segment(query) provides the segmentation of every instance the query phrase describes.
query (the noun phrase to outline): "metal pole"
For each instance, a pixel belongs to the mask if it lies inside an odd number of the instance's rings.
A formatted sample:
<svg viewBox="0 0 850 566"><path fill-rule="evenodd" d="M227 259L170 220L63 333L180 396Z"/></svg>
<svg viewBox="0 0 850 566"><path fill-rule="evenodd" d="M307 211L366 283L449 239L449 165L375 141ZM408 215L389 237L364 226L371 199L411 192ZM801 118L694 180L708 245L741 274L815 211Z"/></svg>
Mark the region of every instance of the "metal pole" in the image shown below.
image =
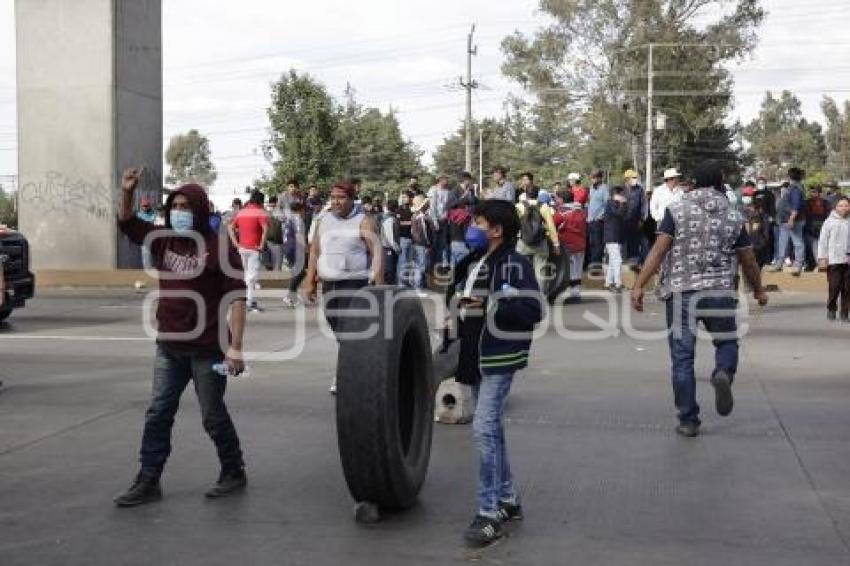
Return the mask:
<svg viewBox="0 0 850 566"><path fill-rule="evenodd" d="M644 184L646 189L649 189L652 182L652 148L653 126L652 120L653 114L653 49L654 45L650 42L648 53L648 74L647 97L647 112L646 135L646 163Z"/></svg>
<svg viewBox="0 0 850 566"><path fill-rule="evenodd" d="M483 132L481 127L479 125L479 167L478 190L478 196L480 196L483 188L483 148Z"/></svg>
<svg viewBox="0 0 850 566"><path fill-rule="evenodd" d="M475 24L473 24L470 33L468 34L467 49L467 68L466 81L460 80L461 84L466 90L466 108L465 131L465 170L470 173L472 169L472 135L471 131L472 123L472 90L478 86L476 82L472 80L472 56L477 53L477 48L473 46L473 37L475 29Z"/></svg>

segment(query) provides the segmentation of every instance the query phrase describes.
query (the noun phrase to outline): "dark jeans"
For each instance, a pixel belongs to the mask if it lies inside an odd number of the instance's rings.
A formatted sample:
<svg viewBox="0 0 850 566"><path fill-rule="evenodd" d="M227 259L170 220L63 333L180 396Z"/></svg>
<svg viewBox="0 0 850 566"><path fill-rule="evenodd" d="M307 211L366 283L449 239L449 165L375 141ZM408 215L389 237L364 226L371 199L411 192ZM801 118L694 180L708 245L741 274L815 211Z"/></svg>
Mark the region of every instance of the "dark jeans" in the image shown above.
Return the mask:
<svg viewBox="0 0 850 566"><path fill-rule="evenodd" d="M338 332L340 322L340 318L335 311L342 311L355 306L358 308L368 308L368 303L353 305L353 294L358 290L368 285L368 280L364 279L358 279L354 280L324 281L322 288L322 295L323 307L327 321L334 333Z"/></svg>
<svg viewBox="0 0 850 566"><path fill-rule="evenodd" d="M601 264L603 260L603 256L605 247L603 220L592 221L588 226L589 240L590 247L589 250L589 256L588 260L590 264Z"/></svg>
<svg viewBox="0 0 850 566"><path fill-rule="evenodd" d="M699 416L699 406L696 400L696 389L694 365L695 361L697 325L700 321L712 336L715 349L715 373L720 370L725 370L733 379L738 367L738 347L736 316L737 299L733 292L703 291L675 294L666 301L666 315L669 332L668 338L672 365L672 380L675 402L680 422L700 424Z"/></svg>
<svg viewBox="0 0 850 566"><path fill-rule="evenodd" d="M390 248L384 248L384 283L388 285L397 285L398 256L399 257L397 252Z"/></svg>
<svg viewBox="0 0 850 566"><path fill-rule="evenodd" d="M294 296L304 280L306 276L306 268L308 264L308 257L305 253L302 261L300 263L296 260L299 265L295 267L300 267L300 270L292 273L292 277L289 283L288 289L290 296Z"/></svg>
<svg viewBox="0 0 850 566"><path fill-rule="evenodd" d="M841 317L847 318L850 311L850 267L846 264L828 265L827 272L828 286L829 288L827 310L835 313L838 309L839 297L841 308Z"/></svg>
<svg viewBox="0 0 850 566"><path fill-rule="evenodd" d="M438 225L438 229L435 233L432 247L431 264L431 268L441 265L448 264L450 260L449 254L450 240L450 231L447 221L439 221Z"/></svg>
<svg viewBox="0 0 850 566"><path fill-rule="evenodd" d="M156 353L152 398L146 416L140 456L143 474L159 478L171 450L171 432L181 396L189 381L193 381L201 410L203 426L215 444L222 469L227 470L242 468L244 463L237 433L224 402L227 378L213 371L211 366L223 360L221 354L205 353L186 353L173 350L158 343Z"/></svg>
<svg viewBox="0 0 850 566"><path fill-rule="evenodd" d="M647 245L645 236L639 220L633 219L629 219L624 222L624 227L626 238L625 261L632 262L641 265L645 258Z"/></svg>

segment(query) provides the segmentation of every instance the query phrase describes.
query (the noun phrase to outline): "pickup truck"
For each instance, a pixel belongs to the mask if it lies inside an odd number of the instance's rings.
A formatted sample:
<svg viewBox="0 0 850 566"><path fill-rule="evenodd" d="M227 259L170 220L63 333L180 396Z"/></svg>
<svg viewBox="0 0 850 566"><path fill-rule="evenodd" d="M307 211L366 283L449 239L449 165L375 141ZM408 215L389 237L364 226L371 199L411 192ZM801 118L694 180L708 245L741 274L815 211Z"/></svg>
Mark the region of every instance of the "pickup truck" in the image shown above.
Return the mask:
<svg viewBox="0 0 850 566"><path fill-rule="evenodd" d="M5 284L5 300L3 305L0 309L0 322L8 318L14 309L24 307L27 299L34 298L35 280L30 268L29 244L23 235L0 224L0 261Z"/></svg>

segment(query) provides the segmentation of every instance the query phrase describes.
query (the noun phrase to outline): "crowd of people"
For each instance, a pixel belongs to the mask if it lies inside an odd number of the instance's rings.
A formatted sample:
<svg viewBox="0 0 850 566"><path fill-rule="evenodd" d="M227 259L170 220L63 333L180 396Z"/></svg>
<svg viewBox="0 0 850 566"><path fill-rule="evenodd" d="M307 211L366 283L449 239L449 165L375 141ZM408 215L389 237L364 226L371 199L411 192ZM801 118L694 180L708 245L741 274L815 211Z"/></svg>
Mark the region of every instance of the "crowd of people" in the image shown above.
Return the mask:
<svg viewBox="0 0 850 566"><path fill-rule="evenodd" d="M697 437L700 425L694 370L697 331L690 322L700 321L714 338L716 366L711 378L718 414L728 416L733 408L732 386L738 367L739 346L736 318L738 272L742 274L759 305L768 304L760 273L767 263L778 272L787 262L798 276L808 263L827 271L829 283L828 318L847 321L850 308L850 201L834 186L825 197L817 186L806 199L801 169L791 168L787 182L770 188L764 178L746 182L739 191L727 186L720 165L707 161L686 177L673 167L664 171L664 183L647 191L635 170L624 171L622 182L610 187L602 170L591 171L586 187L579 172L545 190L536 184L533 172L522 172L515 187L504 167L495 167L490 189L480 188L469 173L460 173L453 187L450 175L440 174L434 186L422 191L414 178L395 200L363 193L358 180L334 182L325 200L318 186L303 192L294 179L282 194L269 197L256 190L244 206L237 198L223 216L213 211L203 188L185 184L168 197L163 228L156 228L147 200L135 216L130 209L139 171L125 172L119 227L134 242L143 246L158 229L172 236L155 239L144 257L158 269L183 275L159 280L161 289L201 294L204 305L189 306L185 298L165 296L156 313L162 335L157 344L153 398L146 416L141 452L141 468L129 490L115 500L119 506L133 506L161 499L160 476L170 451L170 430L182 391L192 379L200 400L204 426L218 448L222 474L206 496L222 497L243 489L247 482L239 439L224 403L224 382L214 368L223 362L231 376L243 371L242 346L246 312L261 310L254 295L261 267L276 271L287 265L292 275L285 304L291 306L321 298L327 323L337 333L340 313L355 306L356 291L367 286L389 284L424 293L431 279L443 282L452 315L446 321L461 344L457 380L472 387L474 410L473 426L479 458L478 509L464 536L470 542L484 545L500 537L503 523L523 518L509 462L504 430L504 407L515 373L527 366L535 326L543 319L544 290L554 262L566 271L568 300L579 301L585 269L599 269L610 292L622 293L624 265L638 272L631 294L633 308L642 311L644 290L654 276L666 310L673 388L680 436ZM165 338L188 333L204 307L203 332L186 339ZM219 304L235 292L227 322L220 317ZM226 254L202 254L194 237L216 250L226 245ZM224 256L245 275L238 280L219 263ZM229 324L228 344L218 344L219 324Z"/></svg>

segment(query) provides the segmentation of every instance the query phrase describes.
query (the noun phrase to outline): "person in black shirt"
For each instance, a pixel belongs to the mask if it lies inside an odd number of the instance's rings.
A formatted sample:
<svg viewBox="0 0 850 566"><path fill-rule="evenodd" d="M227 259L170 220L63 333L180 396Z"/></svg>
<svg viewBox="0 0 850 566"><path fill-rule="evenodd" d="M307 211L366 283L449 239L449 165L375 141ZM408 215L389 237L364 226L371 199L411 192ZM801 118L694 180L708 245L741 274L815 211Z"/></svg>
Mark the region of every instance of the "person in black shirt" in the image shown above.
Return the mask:
<svg viewBox="0 0 850 566"><path fill-rule="evenodd" d="M397 276L397 282L402 286L412 287L410 263L412 260L412 244L411 227L413 215L410 204L413 195L407 191L403 191L399 198L399 205L397 214L400 226L399 233L399 240L400 250L398 259Z"/></svg>

